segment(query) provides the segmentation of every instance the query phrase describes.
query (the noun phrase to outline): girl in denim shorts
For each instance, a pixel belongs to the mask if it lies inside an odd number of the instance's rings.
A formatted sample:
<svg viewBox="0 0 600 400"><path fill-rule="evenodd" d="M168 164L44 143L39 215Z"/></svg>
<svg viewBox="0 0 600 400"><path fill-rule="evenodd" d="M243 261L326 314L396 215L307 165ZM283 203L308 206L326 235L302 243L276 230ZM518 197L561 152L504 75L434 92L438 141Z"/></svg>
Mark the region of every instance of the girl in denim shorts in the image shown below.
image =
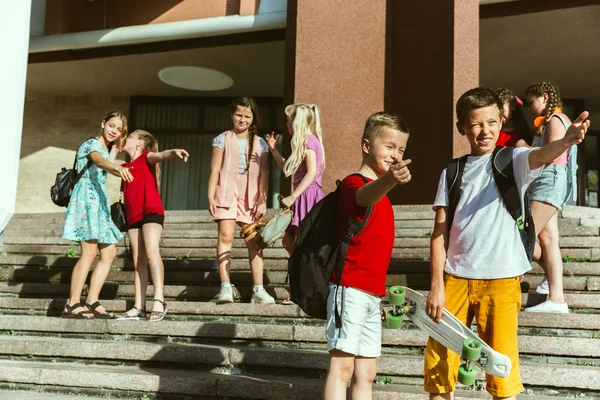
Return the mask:
<svg viewBox="0 0 600 400"><path fill-rule="evenodd" d="M542 264L546 275L536 291L541 294L549 294L548 299L544 302L535 306L526 308L527 312L547 312L568 313L568 307L564 299L562 278L563 272L562 257L559 246L558 213L573 196L575 180L571 172L576 162L576 149L571 148L567 150L551 163L545 165L542 174L529 186L529 198L531 202L531 208L539 243L533 258L539 261L544 260ZM544 81L530 86L526 91L526 102L531 113L536 117L534 121L534 147L541 147L548 143L563 138L571 122L561 109L562 103L557 88L549 82Z"/></svg>

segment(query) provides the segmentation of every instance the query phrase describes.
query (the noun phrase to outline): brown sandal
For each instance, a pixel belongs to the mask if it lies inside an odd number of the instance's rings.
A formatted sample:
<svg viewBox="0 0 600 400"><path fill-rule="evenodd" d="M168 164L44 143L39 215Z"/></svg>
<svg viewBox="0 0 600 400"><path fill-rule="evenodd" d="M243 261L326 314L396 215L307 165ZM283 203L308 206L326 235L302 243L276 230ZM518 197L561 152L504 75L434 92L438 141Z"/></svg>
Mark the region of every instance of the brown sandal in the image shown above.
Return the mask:
<svg viewBox="0 0 600 400"><path fill-rule="evenodd" d="M97 301L91 305L85 302L85 306L91 311L92 311L95 318L104 319L114 319L115 315L112 313L105 310L103 313L96 311L97 308L101 306L101 302Z"/></svg>

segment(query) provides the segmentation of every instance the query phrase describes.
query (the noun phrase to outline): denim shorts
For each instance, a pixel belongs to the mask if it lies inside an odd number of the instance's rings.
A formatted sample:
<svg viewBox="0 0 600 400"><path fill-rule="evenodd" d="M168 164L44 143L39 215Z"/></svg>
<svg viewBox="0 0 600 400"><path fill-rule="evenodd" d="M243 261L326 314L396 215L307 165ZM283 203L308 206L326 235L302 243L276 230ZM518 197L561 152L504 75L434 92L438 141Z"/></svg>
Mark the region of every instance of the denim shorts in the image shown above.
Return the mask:
<svg viewBox="0 0 600 400"><path fill-rule="evenodd" d="M537 201L547 203L553 206L559 210L561 210L570 198L572 190L571 184L568 181L568 167L564 165L549 164L545 166L543 171L540 176L531 183L528 190L530 201Z"/></svg>

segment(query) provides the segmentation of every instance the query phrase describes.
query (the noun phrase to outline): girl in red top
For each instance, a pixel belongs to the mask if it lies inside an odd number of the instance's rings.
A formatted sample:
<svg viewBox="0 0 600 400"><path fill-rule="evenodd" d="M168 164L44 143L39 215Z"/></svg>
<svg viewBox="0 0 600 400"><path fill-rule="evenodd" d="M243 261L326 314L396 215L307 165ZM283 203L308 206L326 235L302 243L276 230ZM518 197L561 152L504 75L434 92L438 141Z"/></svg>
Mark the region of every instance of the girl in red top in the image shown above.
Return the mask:
<svg viewBox="0 0 600 400"><path fill-rule="evenodd" d="M513 113L517 108L522 106L523 104L522 100L511 91L504 88L500 88L495 90L503 103L502 128L497 141L497 146L518 147L528 146L527 142L522 137L517 128L513 124Z"/></svg>
<svg viewBox="0 0 600 400"><path fill-rule="evenodd" d="M178 157L186 163L189 155L184 149L175 149L158 152L158 144L155 138L148 132L141 130L136 130L127 137L123 150L128 154L132 161L124 165L130 168L135 182L123 182L123 194L127 218L128 230L131 246L135 271L134 277L135 299L134 307L121 315L118 319L132 319L137 320L146 318L145 303L145 298L148 281L148 264L150 268L154 290L154 299L153 310L148 319L152 321L161 321L167 313L167 305L164 301L163 287L164 283L164 267L160 253L159 245L164 219L164 210L158 189L160 171L157 163Z"/></svg>

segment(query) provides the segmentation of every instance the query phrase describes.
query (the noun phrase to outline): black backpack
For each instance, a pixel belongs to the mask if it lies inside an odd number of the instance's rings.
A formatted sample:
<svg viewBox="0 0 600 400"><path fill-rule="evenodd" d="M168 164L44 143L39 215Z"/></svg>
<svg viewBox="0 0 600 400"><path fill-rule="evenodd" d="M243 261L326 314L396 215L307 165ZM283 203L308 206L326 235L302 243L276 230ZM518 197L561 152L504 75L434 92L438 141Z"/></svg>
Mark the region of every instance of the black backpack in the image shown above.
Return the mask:
<svg viewBox="0 0 600 400"><path fill-rule="evenodd" d="M77 154L82 143L76 152L74 163L72 169L67 169L63 167L60 172L56 175L55 184L51 186L50 193L53 203L62 207L68 207L71 195L71 194L76 183L90 167L94 163L89 159L87 165L83 168L81 172L77 173L76 167L77 159Z"/></svg>
<svg viewBox="0 0 600 400"><path fill-rule="evenodd" d="M533 257L533 253L536 241L535 228L527 192L524 195L524 203L525 215L522 215L522 205L515 179L514 174L512 157L514 148L499 146L495 148L492 157L492 168L495 182L497 186L507 210L516 222L525 251L530 262ZM452 226L455 210L461 195L460 190L465 165L468 155L466 155L460 158L454 159L448 164L446 179L448 190L449 203L447 219L449 228Z"/></svg>
<svg viewBox="0 0 600 400"><path fill-rule="evenodd" d="M336 190L328 194L314 206L300 223L298 234L292 255L289 259L288 264L291 298L309 316L327 320L327 302L330 278L335 267L338 287L341 279L344 264L349 244L352 238L360 232L366 224L373 208L368 206L365 222L350 217L347 223L346 233L340 238L337 228L338 224L337 218L338 204L342 184L338 179ZM338 312L336 302L336 325L341 327L341 319ZM362 175L354 174L361 177L365 183L369 182Z"/></svg>

